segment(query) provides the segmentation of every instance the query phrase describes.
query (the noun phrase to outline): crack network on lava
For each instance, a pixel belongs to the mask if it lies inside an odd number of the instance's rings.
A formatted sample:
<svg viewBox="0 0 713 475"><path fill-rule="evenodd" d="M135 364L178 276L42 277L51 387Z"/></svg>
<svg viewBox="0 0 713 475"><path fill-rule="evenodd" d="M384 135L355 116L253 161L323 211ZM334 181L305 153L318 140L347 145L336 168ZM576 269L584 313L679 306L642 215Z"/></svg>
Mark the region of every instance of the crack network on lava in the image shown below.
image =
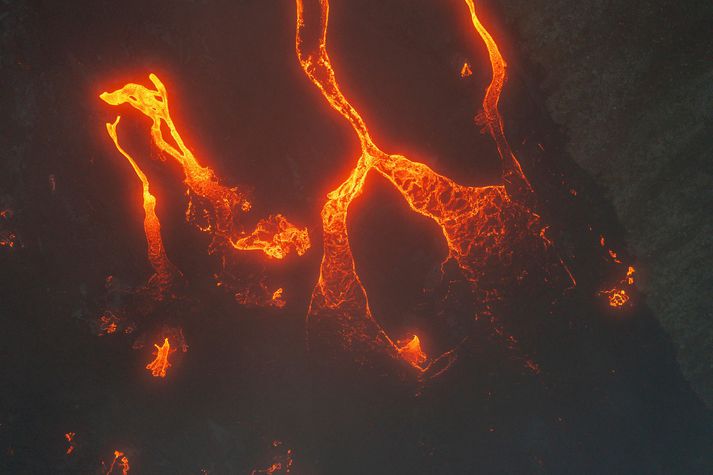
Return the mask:
<svg viewBox="0 0 713 475"><path fill-rule="evenodd" d="M483 112L477 119L485 125L494 141L503 164L504 185L476 187L459 185L452 180L435 172L425 164L412 161L402 155L385 153L373 142L365 121L340 90L327 48L327 33L330 7L328 0L310 0L313 8L320 8L319 35L310 40L305 19L305 0L296 0L296 54L304 73L319 90L331 107L347 120L359 139L361 154L349 177L336 189L328 194L322 213L324 249L319 278L314 290L308 314L308 336L311 327L331 327L341 338L342 344L356 351L381 351L404 360L422 373L439 374L453 362L455 348L428 362L416 335L405 346L394 342L371 314L366 291L357 274L347 231L347 217L349 205L361 192L368 172L373 170L388 180L401 194L412 210L435 221L440 227L448 247L448 259L454 260L471 285L475 298L482 304L481 315L492 315L492 306L500 297L496 278L488 281L485 274L486 263L509 261L514 243L526 241L541 252L550 246L538 217L519 201L512 199L509 190L521 196L531 194L532 189L506 139L498 104L505 80L506 64L494 40L478 19L473 2L466 0L475 29L487 46L493 74L483 101Z"/></svg>

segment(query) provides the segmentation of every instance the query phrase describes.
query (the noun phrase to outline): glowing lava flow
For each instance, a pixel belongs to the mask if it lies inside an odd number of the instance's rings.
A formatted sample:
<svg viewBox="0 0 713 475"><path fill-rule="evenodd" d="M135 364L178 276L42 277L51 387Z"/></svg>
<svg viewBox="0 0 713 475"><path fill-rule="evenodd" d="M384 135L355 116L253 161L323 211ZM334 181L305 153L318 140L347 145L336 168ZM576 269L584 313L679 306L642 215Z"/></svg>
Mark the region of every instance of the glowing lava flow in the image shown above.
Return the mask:
<svg viewBox="0 0 713 475"><path fill-rule="evenodd" d="M106 92L101 94L100 98L109 104L115 106L128 103L152 120L151 135L154 143L159 149L172 157L182 166L185 177L185 183L194 194L206 200L212 205L214 214L214 231L217 238L228 238L232 225L232 212L235 206L242 203L246 198L235 188L230 188L220 185L215 174L212 169L200 165L193 154L185 145L170 116L167 91L164 85L157 76L152 73L148 77L157 89L151 90L141 85L131 83L126 84L123 88L110 93ZM177 148L166 141L162 131L162 124L166 125Z"/></svg>
<svg viewBox="0 0 713 475"><path fill-rule="evenodd" d="M430 218L440 226L448 247L448 259L454 260L471 285L481 315L492 316L492 304L500 300L499 289L506 279L518 274L522 269L505 269L510 261L515 243L543 254L549 243L542 239L539 218L518 201L514 201L504 186L469 187L460 185L434 171L424 164L411 161L403 156L384 153L372 140L364 120L341 92L326 47L329 10L329 0L313 0L320 8L320 34L312 41L307 41L303 0L296 0L296 53L302 69L332 107L348 121L359 139L362 152L350 176L335 190L328 194L328 200L322 211L324 251L319 278L314 290L308 314L308 329L319 327L339 336L343 345L359 353L365 351L380 351L403 360L423 373L434 367L428 374L438 374L453 361L454 348L427 364L417 336L406 346L396 345L374 318L369 307L366 291L357 274L347 231L347 213L350 203L361 192L367 173L373 169L391 182L415 212ZM494 41L478 20L472 2L467 1L476 30L487 45L493 69L493 78L486 92L481 119L495 141L503 164L505 182L519 192L530 192L531 188L505 138L498 102L505 78L505 63ZM541 259L533 256L532 261Z"/></svg>
<svg viewBox="0 0 713 475"><path fill-rule="evenodd" d="M106 123L106 128L117 149L128 161L142 184L143 196L143 206L145 214L144 223L145 234L148 246L148 259L155 273L149 281L149 286L156 285L158 289L157 298L161 299L171 283L182 274L168 259L162 242L160 223L155 211L156 205L156 199L149 189L149 181L134 159L122 148L118 140L117 127L121 117L117 117L115 123Z"/></svg>
<svg viewBox="0 0 713 475"><path fill-rule="evenodd" d="M398 351L402 358L411 364L419 367L426 362L428 358L421 348L420 339L415 334L412 339L405 342L401 341L397 342L400 346Z"/></svg>
<svg viewBox="0 0 713 475"><path fill-rule="evenodd" d="M477 32L486 45L492 69L492 79L486 91L483 103L483 112L478 119L486 125L491 136L496 144L498 152L503 163L503 177L506 183L513 184L518 181L525 186L527 191L532 191L530 184L521 168L520 164L511 149L504 132L503 120L499 112L498 105L505 82L507 64L502 56L496 43L492 37L482 24L477 16L473 0L464 0L469 10L472 22Z"/></svg>
<svg viewBox="0 0 713 475"><path fill-rule="evenodd" d="M308 233L306 228L301 230L290 224L283 215L278 214L259 221L255 230L251 234L241 238L236 241L230 241L233 247L240 250L260 250L270 257L280 259L284 258L288 251L293 247L296 253L301 256L309 249L310 245Z"/></svg>
<svg viewBox="0 0 713 475"><path fill-rule="evenodd" d="M128 475L130 468L129 461L123 452L118 451L114 451L114 458L112 462L105 475L113 475L115 466L118 462L122 475Z"/></svg>
<svg viewBox="0 0 713 475"><path fill-rule="evenodd" d="M146 369L150 371L154 377L158 377L165 378L167 369L172 365L168 362L168 357L170 353L170 346L168 338L165 338L162 346L155 344L156 352L156 356L154 360L146 366Z"/></svg>
<svg viewBox="0 0 713 475"><path fill-rule="evenodd" d="M191 193L191 200L195 194L201 203L206 203L212 208L207 225L197 225L201 230L212 233L214 239L210 249L214 251L230 242L233 231L234 210L249 211L251 206L246 196L236 188L227 187L220 184L215 173L211 168L202 166L187 147L177 130L169 112L168 94L165 86L154 73L150 73L149 78L157 89L151 90L142 85L131 83L116 91L101 93L100 98L109 104L116 106L127 103L152 120L151 133L154 144L163 152L174 158L183 168L186 184ZM272 258L282 258L294 248L303 253L310 246L306 229L300 230L280 216L278 221L281 237L270 241L269 245L259 248ZM266 221L261 221L255 233L264 233L267 223L274 223L274 217ZM167 127L175 145L170 144L164 137L162 129L163 124ZM192 200L186 217L190 220L193 206Z"/></svg>

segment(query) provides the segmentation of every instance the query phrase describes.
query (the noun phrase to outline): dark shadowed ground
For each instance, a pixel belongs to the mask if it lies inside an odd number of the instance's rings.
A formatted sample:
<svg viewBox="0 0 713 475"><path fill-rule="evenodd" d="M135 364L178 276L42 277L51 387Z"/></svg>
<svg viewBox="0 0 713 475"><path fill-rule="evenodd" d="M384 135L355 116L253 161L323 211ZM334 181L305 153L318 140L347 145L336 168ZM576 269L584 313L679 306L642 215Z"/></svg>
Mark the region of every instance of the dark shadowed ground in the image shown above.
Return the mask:
<svg viewBox="0 0 713 475"><path fill-rule="evenodd" d="M0 222L0 232L17 234L15 248L0 247L0 474L102 473L101 461L111 462L115 449L127 453L133 474L247 474L293 452L295 474L508 473L696 474L713 472L712 390L711 235L711 6L706 2L482 1L482 19L498 41L511 68L501 107L511 141L538 193L539 209L579 282L549 314L525 298L510 305L522 348L540 364L539 375L524 370L521 358L495 340L481 337L446 375L424 385L324 359L305 347L305 314L321 256L319 212L326 193L341 181L356 160L357 143L302 74L294 55L294 5L289 1L5 1L0 3L0 206L14 213ZM454 0L333 1L329 44L344 90L362 110L377 142L387 151L403 153L466 185L499 184L500 170L494 146L472 121L490 77L486 51L473 33L463 3ZM264 272L285 289L288 305L284 310L243 308L211 284L214 261L205 253L206 240L183 222L184 198L179 168L160 160L147 142L147 120L129 108L111 109L97 95L131 81L148 84L148 72L157 73L168 86L173 116L189 147L227 183L254 187L254 217L280 212L310 229L314 247L303 257L277 263L254 257L249 272ZM441 236L431 222L411 213L393 189L373 175L351 210L350 230L355 257L376 314L397 331L427 325L433 304L424 295L445 252ZM133 336L95 336L91 321L108 275L132 287L148 277L139 184L104 132L104 124L121 112L124 139L151 178L168 254L188 279L186 300L165 309L166 319L182 326L190 350L177 356L166 380L153 379L144 368L151 357L150 347L132 350ZM618 272L598 247L600 234L639 270L641 290L630 308L617 312L594 294ZM66 432L77 432L75 449L67 456ZM467 59L475 74L464 81L458 73Z"/></svg>

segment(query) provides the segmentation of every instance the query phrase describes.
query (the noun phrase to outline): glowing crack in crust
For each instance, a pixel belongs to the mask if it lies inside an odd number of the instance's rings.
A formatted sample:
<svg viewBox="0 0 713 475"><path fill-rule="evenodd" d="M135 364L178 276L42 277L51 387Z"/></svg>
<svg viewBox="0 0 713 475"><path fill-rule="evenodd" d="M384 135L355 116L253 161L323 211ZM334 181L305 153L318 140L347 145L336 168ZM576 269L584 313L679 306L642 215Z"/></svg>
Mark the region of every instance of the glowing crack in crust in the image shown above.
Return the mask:
<svg viewBox="0 0 713 475"><path fill-rule="evenodd" d="M340 90L327 50L327 33L329 14L329 0L308 0L313 8L320 10L319 35L311 37L305 25L305 0L296 0L296 54L304 73L319 90L332 108L348 121L360 142L361 154L349 177L336 189L328 194L322 213L324 252L318 280L314 289L308 313L308 336L317 327L337 335L342 345L357 354L369 351L377 351L403 360L420 372L432 376L439 374L451 364L455 357L456 347L427 362L417 335L405 345L396 344L371 314L366 291L357 274L347 231L348 206L361 192L368 172L373 170L388 180L401 194L412 210L435 221L440 227L448 247L447 260L454 260L471 285L474 297L480 305L479 314L492 317L492 305L501 298L498 291L506 274L492 268L509 261L515 243L527 242L530 249L548 249L549 241L541 237L543 226L539 224L539 217L518 201L512 199L508 189L525 197L533 191L505 137L502 120L498 110L498 101L504 84L506 65L493 39L479 21L472 1L466 1L476 30L487 46L493 74L483 102L483 112L477 119L486 127L496 144L503 166L504 185L476 187L463 186L444 176L440 175L424 164L412 161L401 155L384 153L372 140L364 120Z"/></svg>

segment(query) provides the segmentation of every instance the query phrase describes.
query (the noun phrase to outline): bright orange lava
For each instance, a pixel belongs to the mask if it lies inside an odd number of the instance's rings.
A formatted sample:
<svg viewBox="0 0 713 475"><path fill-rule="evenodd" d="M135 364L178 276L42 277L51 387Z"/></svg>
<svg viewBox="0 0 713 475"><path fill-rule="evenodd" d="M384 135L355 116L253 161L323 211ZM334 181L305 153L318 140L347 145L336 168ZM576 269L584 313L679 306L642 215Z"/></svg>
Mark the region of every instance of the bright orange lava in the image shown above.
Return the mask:
<svg viewBox="0 0 713 475"><path fill-rule="evenodd" d="M502 120L498 110L498 103L505 79L505 63L493 39L478 20L472 1L466 0L476 30L487 46L493 71L493 77L483 100L483 112L478 119L487 129L495 142L503 164L504 185L477 187L463 186L435 172L424 164L412 161L402 155L385 153L372 140L364 120L340 90L327 50L327 33L329 14L329 0L310 0L320 8L319 35L315 37L306 32L304 0L296 0L296 53L302 69L335 111L348 121L360 141L361 154L350 176L336 189L330 193L322 211L324 251L319 278L313 293L308 315L308 326L334 327L346 347L367 348L401 358L424 373L440 358L451 360L454 354L450 350L423 367L426 355L413 358L413 353L403 351L386 333L372 315L366 292L357 274L347 231L347 211L352 200L360 194L368 172L374 170L389 181L401 194L412 210L433 220L439 225L448 246L448 259L453 259L471 284L485 316L491 314L491 305L499 299L497 279L485 278L485 267L496 261L503 263L509 261L514 242L530 241L530 248L543 250L547 245L540 236L539 217L519 202L512 199L509 189L521 196L530 193L531 188L505 137Z"/></svg>
<svg viewBox="0 0 713 475"><path fill-rule="evenodd" d="M412 339L405 342L400 341L398 342L399 348L399 353L402 358L414 366L421 367L421 365L427 361L427 355L422 350L419 337L414 335Z"/></svg>
<svg viewBox="0 0 713 475"><path fill-rule="evenodd" d="M117 116L115 123L106 123L106 128L117 149L127 160L142 184L143 200L143 206L145 215L144 222L144 227L148 248L148 259L155 272L148 285L156 285L159 291L158 298L162 298L169 287L182 273L168 260L163 244L160 223L155 211L156 205L156 199L149 189L149 181L134 159L122 148L118 140L117 127L121 117Z"/></svg>
<svg viewBox="0 0 713 475"><path fill-rule="evenodd" d="M460 73L460 75L463 79L472 75L472 70L468 62L465 62L462 67Z"/></svg>
<svg viewBox="0 0 713 475"><path fill-rule="evenodd" d="M118 451L114 451L114 458L112 462L105 475L113 475L115 466L118 464L119 468L121 468L121 475L128 475L130 468L129 461L123 452Z"/></svg>
<svg viewBox="0 0 713 475"><path fill-rule="evenodd" d="M248 212L252 206L245 195L235 187L227 187L220 184L216 174L212 169L201 165L191 151L187 148L170 115L167 90L165 86L154 73L150 73L149 78L157 89L151 90L142 85L131 83L116 91L101 93L100 98L109 104L115 106L128 103L152 120L151 133L154 144L163 152L174 158L182 166L184 173L184 180L190 192L189 208L186 214L187 218L203 231L212 233L213 240L211 251L221 248L231 242L234 225L234 211ZM294 247L301 255L310 245L306 229L300 230L290 223L281 214L261 221L255 231L250 235L239 238L237 247L233 242L235 249L244 249L239 245L244 239L249 241L254 245L245 245L249 249L258 249L264 251L269 257L282 258ZM201 224L192 219L193 196L197 197L201 204L207 204L211 212L206 214L209 223ZM277 227L280 234L273 239L264 235L270 227ZM168 128L173 144L169 143L163 135L162 125ZM145 202L148 183L143 176ZM257 244L258 239L266 244L261 247Z"/></svg>
<svg viewBox="0 0 713 475"><path fill-rule="evenodd" d="M598 293L606 297L607 297L609 305L615 308L622 307L628 303L630 299L630 297L625 288L633 285L635 281L634 275L636 269L632 266L628 266L626 276L619 282L619 286L608 290L604 290Z"/></svg>
<svg viewBox="0 0 713 475"><path fill-rule="evenodd" d="M283 215L278 214L259 221L254 231L250 234L235 241L231 241L232 246L236 249L243 250L259 250L265 253L269 258L283 259L293 247L295 251L300 257L309 249L310 245L308 233L306 228L301 230L290 224Z"/></svg>
<svg viewBox="0 0 713 475"><path fill-rule="evenodd" d="M170 346L168 338L165 338L162 346L155 344L156 352L156 356L154 360L145 367L151 372L152 376L157 377L165 378L167 369L171 366L170 362L167 360L170 353Z"/></svg>
<svg viewBox="0 0 713 475"><path fill-rule="evenodd" d="M213 208L214 216L214 230L216 237L225 239L229 238L232 225L232 213L235 206L242 203L246 198L235 188L230 188L220 185L213 170L200 164L190 150L186 147L182 138L178 132L170 115L168 97L166 88L156 75L152 73L148 77L157 89L151 90L142 85L132 83L126 84L123 88L110 93L105 91L99 97L109 104L115 106L128 103L152 120L151 133L154 144L162 151L174 158L183 168L186 184L191 192L209 202ZM170 144L163 136L162 124L168 128L175 145Z"/></svg>

